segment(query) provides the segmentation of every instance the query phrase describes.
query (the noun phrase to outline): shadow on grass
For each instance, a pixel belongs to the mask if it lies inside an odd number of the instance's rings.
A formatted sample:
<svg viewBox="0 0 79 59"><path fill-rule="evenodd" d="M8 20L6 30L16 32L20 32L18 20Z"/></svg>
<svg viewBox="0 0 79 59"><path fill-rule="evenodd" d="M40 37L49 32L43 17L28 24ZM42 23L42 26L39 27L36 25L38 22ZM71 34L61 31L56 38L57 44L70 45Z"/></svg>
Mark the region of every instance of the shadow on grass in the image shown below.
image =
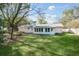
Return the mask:
<svg viewBox="0 0 79 59"><path fill-rule="evenodd" d="M78 56L79 54L79 36L67 36L69 35L61 36L47 36L43 35L45 36L37 35L30 35L32 36L28 35L30 36L26 36L21 39L21 42L20 40L15 43L11 46L1 47L0 50L0 55L2 56L3 55L7 56L8 55L23 56Z"/></svg>
<svg viewBox="0 0 79 59"><path fill-rule="evenodd" d="M29 46L29 48L27 48L32 50L25 52L25 55L43 55L41 56L45 55L47 56L51 55L54 56L52 55L61 56L68 55L66 56L75 55L79 55L79 50L78 52L79 48L79 39L78 41L79 37L79 36L67 36L69 35L61 36L47 36L43 35L45 36L38 35L34 36L33 35L33 39L31 36L31 39L29 35L29 37L22 38L25 40L20 42L22 44L17 47L25 46L25 47ZM47 41L51 40L51 42L44 42L44 40L49 40ZM42 41L40 41L41 38ZM34 50L33 51L33 49L34 49Z"/></svg>
<svg viewBox="0 0 79 59"><path fill-rule="evenodd" d="M0 56L10 56L17 55L15 56L19 55L23 55L17 50L13 50L11 46L3 46L5 47L0 47Z"/></svg>

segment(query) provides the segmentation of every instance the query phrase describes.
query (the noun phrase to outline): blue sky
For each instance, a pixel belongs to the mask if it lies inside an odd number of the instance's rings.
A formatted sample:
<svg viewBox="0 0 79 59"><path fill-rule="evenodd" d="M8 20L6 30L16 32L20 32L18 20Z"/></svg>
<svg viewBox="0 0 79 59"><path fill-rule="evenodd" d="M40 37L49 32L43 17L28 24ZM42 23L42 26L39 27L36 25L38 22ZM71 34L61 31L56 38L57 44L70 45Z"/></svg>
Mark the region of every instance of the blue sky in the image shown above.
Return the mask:
<svg viewBox="0 0 79 59"><path fill-rule="evenodd" d="M32 3L31 6L31 8L35 8L33 9L38 8L39 8L43 10L43 12L47 13L46 14L46 18L48 19L45 19L49 22L58 22L60 18L63 13L64 10L71 8L74 6L79 5L76 3ZM35 14L29 17L33 20L37 20L35 12L32 11L31 13Z"/></svg>

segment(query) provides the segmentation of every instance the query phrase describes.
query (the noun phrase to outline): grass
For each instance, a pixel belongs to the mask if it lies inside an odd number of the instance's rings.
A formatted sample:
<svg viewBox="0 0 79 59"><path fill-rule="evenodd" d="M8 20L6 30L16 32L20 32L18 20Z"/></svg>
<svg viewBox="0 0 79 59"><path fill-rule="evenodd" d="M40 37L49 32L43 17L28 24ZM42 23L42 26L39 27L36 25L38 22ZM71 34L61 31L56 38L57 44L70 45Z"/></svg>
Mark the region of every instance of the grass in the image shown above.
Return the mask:
<svg viewBox="0 0 79 59"><path fill-rule="evenodd" d="M5 47L1 47L0 50L0 55L16 55L14 56L18 55L21 56L19 55L24 56L79 56L79 36L71 35L63 35L59 36L57 35L53 36L49 35L28 35L20 37L23 38L18 40L20 41L17 41L13 44L9 46Z"/></svg>

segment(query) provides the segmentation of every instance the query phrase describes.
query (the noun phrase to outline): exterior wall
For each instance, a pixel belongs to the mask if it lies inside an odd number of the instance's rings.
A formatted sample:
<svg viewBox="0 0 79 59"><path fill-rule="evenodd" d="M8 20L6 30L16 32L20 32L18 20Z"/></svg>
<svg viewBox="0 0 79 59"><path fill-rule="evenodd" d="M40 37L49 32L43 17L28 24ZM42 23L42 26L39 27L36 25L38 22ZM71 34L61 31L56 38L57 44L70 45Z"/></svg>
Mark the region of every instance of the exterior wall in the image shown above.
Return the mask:
<svg viewBox="0 0 79 59"><path fill-rule="evenodd" d="M43 32L37 32L33 31L34 34L49 34L54 35L56 33L62 33L62 31L63 33L62 28L53 28L53 31L47 32L45 32L45 28L43 28ZM47 26L46 28L48 28ZM49 26L49 28L50 28L50 27Z"/></svg>
<svg viewBox="0 0 79 59"><path fill-rule="evenodd" d="M22 27L18 27L20 32L31 33L33 32L32 28L25 27L21 26Z"/></svg>
<svg viewBox="0 0 79 59"><path fill-rule="evenodd" d="M54 35L56 33L52 32L32 32L35 34L50 34Z"/></svg>
<svg viewBox="0 0 79 59"><path fill-rule="evenodd" d="M69 29L62 29L64 33L65 32L69 32Z"/></svg>
<svg viewBox="0 0 79 59"><path fill-rule="evenodd" d="M57 27L55 27L53 31L55 33L62 33L63 31L64 30L60 27L55 28Z"/></svg>
<svg viewBox="0 0 79 59"><path fill-rule="evenodd" d="M29 26L21 26L19 27L18 27L20 32L30 33L37 34L47 34L54 35L56 33L62 33L63 32L61 27L47 27L49 26L45 27L30 27L29 29ZM43 32L36 32L35 33L34 28L43 28ZM45 32L45 28L49 28L53 28L53 30L49 32ZM50 30L51 30L52 29L50 29Z"/></svg>

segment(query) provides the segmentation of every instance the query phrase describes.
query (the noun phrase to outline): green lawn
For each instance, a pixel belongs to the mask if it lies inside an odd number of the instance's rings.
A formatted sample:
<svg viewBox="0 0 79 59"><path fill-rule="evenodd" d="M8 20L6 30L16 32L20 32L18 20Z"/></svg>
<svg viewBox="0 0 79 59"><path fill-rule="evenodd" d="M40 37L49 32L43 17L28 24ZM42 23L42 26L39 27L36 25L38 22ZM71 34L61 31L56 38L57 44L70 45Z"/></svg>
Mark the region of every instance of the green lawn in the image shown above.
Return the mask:
<svg viewBox="0 0 79 59"><path fill-rule="evenodd" d="M74 55L78 56L77 55L79 56L79 36L65 35L57 36L59 35L54 36L48 35L25 35L27 36L22 36L20 40L19 38L20 41L18 41L11 45L6 47L1 47L0 50L0 55L16 55L31 56L61 56L70 55L68 56L72 55L76 56Z"/></svg>

